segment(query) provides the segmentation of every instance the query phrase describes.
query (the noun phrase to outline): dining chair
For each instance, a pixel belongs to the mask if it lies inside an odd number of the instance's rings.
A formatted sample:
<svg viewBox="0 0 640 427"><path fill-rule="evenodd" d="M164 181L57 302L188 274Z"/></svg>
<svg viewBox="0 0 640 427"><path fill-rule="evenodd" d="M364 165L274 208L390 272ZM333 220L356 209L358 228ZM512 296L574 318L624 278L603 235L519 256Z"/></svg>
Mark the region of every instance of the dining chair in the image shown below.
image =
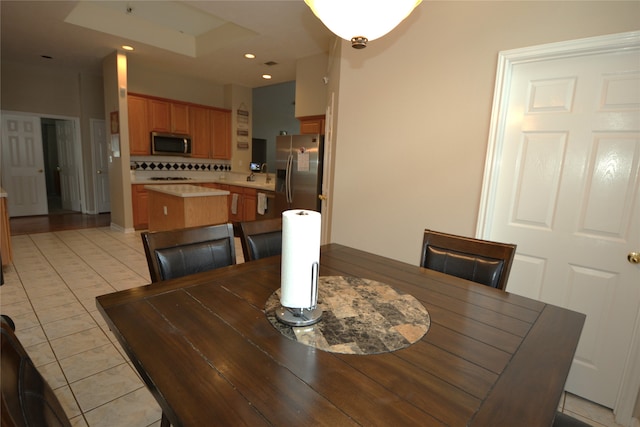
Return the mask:
<svg viewBox="0 0 640 427"><path fill-rule="evenodd" d="M72 426L60 402L49 385L37 369L20 341L15 334L13 321L7 315L2 315L0 319L1 337L1 406L0 411L1 425L7 427Z"/></svg>
<svg viewBox="0 0 640 427"><path fill-rule="evenodd" d="M167 231L143 232L141 236L152 282L157 282L196 273L236 264L236 254L233 227L231 223L217 225L194 227Z"/></svg>
<svg viewBox="0 0 640 427"><path fill-rule="evenodd" d="M431 269L503 290L505 289L516 249L516 245L471 238L429 230L425 228L420 265L425 268Z"/></svg>
<svg viewBox="0 0 640 427"><path fill-rule="evenodd" d="M271 256L280 255L282 251L282 217L277 218L251 221L240 222L240 235L243 253L245 261L251 261Z"/></svg>
<svg viewBox="0 0 640 427"><path fill-rule="evenodd" d="M558 411L554 419L552 427L590 427L591 425L582 421L572 417L564 413Z"/></svg>

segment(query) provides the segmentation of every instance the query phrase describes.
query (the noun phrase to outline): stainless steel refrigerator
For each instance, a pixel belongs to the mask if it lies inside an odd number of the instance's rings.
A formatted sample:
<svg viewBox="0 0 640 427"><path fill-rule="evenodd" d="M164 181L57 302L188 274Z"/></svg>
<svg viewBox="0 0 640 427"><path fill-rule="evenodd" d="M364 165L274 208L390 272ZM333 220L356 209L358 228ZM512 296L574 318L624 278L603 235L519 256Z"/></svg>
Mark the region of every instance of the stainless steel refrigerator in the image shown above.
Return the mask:
<svg viewBox="0 0 640 427"><path fill-rule="evenodd" d="M281 135L276 138L276 172L275 201L276 211L281 212L291 209L306 209L321 212L321 201L318 196L322 193L323 136L317 135Z"/></svg>

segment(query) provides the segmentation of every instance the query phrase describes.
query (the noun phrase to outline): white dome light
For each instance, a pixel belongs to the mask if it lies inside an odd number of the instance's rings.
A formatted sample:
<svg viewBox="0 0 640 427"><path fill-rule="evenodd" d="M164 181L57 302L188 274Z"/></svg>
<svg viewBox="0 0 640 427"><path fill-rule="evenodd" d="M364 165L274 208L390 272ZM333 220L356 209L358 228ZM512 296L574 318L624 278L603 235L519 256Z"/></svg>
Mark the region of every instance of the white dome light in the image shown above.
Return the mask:
<svg viewBox="0 0 640 427"><path fill-rule="evenodd" d="M305 0L305 2L319 19L324 23L327 28L340 37L351 41L354 48L365 48L367 42L381 37L391 31L411 13L416 6L420 4L422 0L371 0L367 1L357 0Z"/></svg>

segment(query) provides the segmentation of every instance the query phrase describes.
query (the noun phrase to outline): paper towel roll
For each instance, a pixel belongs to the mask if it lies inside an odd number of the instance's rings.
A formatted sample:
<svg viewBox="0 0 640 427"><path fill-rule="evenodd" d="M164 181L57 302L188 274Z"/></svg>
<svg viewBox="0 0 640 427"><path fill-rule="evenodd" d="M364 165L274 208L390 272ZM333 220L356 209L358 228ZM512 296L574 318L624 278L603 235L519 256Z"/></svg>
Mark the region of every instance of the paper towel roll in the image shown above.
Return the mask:
<svg viewBox="0 0 640 427"><path fill-rule="evenodd" d="M305 210L289 210L282 213L282 241L281 276L281 295L280 302L284 307L293 308L308 308L315 307L317 303L317 289L320 253L321 227L321 214L315 211Z"/></svg>

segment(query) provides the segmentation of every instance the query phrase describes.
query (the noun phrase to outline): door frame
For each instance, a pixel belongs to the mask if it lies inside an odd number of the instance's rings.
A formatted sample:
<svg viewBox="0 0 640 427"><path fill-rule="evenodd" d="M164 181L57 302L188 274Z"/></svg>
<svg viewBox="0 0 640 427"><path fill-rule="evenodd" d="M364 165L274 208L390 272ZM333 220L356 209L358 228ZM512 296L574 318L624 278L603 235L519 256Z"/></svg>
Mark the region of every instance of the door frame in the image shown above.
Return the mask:
<svg viewBox="0 0 640 427"><path fill-rule="evenodd" d="M17 111L1 110L0 113L4 115L11 115L36 117L40 120L45 119L64 120L72 122L74 127L74 156L78 170L77 170L79 182L79 192L81 212L87 214L87 209L84 170L84 164L82 154L82 143L80 127L80 120L78 117L64 116L52 114L47 114L27 112Z"/></svg>
<svg viewBox="0 0 640 427"><path fill-rule="evenodd" d="M515 65L530 62L541 62L554 59L566 58L635 49L640 45L640 31L622 33L547 44L499 52L490 126L478 218L476 228L476 237L486 239L490 236L490 225L495 203L497 183L500 172L500 160L504 142L504 131L508 108L512 74ZM614 410L617 422L626 425L631 425L635 404L640 391L640 342L637 336L640 331L640 313L636 313L634 341L626 358L622 382L617 395Z"/></svg>

